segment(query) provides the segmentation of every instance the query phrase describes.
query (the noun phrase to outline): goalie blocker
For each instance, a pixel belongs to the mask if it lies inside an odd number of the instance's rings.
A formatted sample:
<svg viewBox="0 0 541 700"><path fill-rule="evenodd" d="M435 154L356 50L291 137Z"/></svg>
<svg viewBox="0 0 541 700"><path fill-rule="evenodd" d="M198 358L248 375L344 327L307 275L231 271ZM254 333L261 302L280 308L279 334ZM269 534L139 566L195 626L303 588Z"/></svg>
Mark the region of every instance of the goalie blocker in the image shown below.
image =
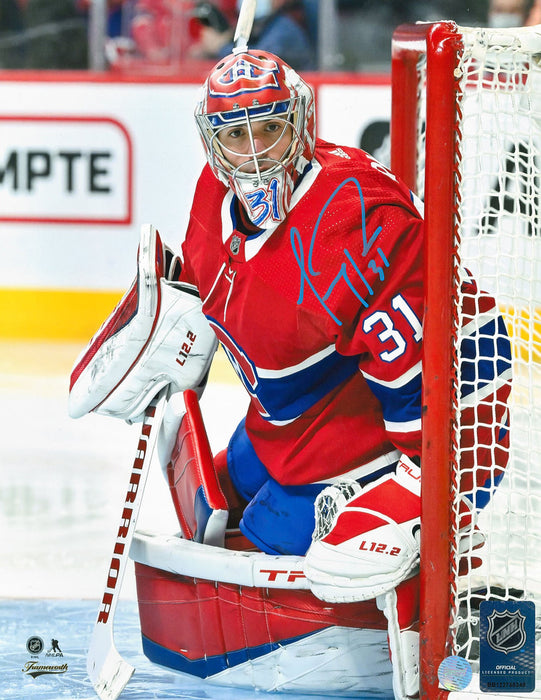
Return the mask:
<svg viewBox="0 0 541 700"><path fill-rule="evenodd" d="M420 494L420 468L403 453L398 463L396 471L362 487L356 481L344 481L323 490L316 500L316 527L311 545L306 555L305 572L315 595L328 602L345 602L371 599L384 594L396 588L398 584L416 573L419 560L419 538L421 505Z"/></svg>
<svg viewBox="0 0 541 700"><path fill-rule="evenodd" d="M78 418L90 412L121 418L131 422L139 420L146 407L163 386L170 384L173 392L194 389L201 395L218 342L201 309L201 302L195 287L177 281L181 263L168 247L163 244L157 230L152 225L144 225L141 230L136 277L133 284L78 358L71 375L68 410L71 417Z"/></svg>

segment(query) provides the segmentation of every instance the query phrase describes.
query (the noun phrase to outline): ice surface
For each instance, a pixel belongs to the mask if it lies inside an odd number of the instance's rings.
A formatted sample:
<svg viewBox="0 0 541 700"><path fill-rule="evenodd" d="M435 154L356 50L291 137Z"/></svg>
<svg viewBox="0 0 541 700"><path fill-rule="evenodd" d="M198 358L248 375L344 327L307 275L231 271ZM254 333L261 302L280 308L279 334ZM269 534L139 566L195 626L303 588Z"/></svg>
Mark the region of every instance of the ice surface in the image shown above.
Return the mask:
<svg viewBox="0 0 541 700"><path fill-rule="evenodd" d="M0 642L0 696L3 700L37 698L41 700L96 700L96 695L86 673L86 651L96 614L96 600L5 599L0 602L0 620L2 631ZM121 695L121 700L145 700L153 698L168 698L228 700L253 700L255 693L211 686L189 676L173 673L152 664L142 654L136 601L123 600L117 611L115 630L115 642L119 651L137 670ZM41 665L68 666L64 674L30 677L23 670L32 658ZM38 635L45 642L45 651L35 658L26 651L27 638ZM50 641L53 637L58 641L63 657L47 657L46 653L51 647Z"/></svg>

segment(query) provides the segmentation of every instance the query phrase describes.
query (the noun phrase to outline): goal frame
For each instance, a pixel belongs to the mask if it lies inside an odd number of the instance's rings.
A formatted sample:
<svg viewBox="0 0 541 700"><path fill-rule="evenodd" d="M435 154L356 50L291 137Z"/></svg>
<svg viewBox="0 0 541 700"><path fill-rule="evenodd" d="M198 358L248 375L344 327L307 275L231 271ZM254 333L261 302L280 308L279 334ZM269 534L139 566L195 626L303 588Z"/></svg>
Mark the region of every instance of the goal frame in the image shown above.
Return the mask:
<svg viewBox="0 0 541 700"><path fill-rule="evenodd" d="M457 83L454 73L461 41L454 21L402 26L393 35L392 60L391 168L413 191L417 191L417 113L419 108L417 90L417 62L421 53L426 53L427 69L426 99L425 208L425 307L423 339L423 378L422 503L421 516L424 532L431 531L432 537L421 537L420 601L420 698L447 698L448 691L439 689L437 670L444 657L451 613L450 589L452 584L451 526L452 520L450 497L452 487L453 421L452 395L456 379L453 358L454 344L453 304L442 304L441 299L451 299L456 294L454 249L457 224L455 198L456 189L454 165L456 154L457 102Z"/></svg>

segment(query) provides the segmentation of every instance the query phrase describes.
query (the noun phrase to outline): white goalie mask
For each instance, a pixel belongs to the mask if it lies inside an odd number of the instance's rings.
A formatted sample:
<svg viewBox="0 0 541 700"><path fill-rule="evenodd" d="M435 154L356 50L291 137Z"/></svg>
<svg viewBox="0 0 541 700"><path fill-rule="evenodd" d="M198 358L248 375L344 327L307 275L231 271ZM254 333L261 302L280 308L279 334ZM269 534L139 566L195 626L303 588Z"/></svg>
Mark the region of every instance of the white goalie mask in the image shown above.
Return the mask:
<svg viewBox="0 0 541 700"><path fill-rule="evenodd" d="M283 221L288 212L295 183L309 161L313 158L315 143L314 103L312 90L289 66L272 54L260 51L249 51L237 55L233 54L222 61L212 70L203 88L203 94L198 102L195 114L197 126L203 141L208 162L215 176L237 195L251 221L259 228L268 229Z"/></svg>

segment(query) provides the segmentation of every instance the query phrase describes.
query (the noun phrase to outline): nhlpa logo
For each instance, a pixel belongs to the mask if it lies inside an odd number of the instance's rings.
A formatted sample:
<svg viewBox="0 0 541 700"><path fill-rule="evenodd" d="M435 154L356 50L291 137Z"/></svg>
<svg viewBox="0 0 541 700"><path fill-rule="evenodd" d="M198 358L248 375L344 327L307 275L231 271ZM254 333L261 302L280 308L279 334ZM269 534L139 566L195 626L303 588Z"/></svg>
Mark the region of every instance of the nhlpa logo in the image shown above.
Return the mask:
<svg viewBox="0 0 541 700"><path fill-rule="evenodd" d="M511 652L517 651L522 648L526 641L526 634L524 622L526 618L519 611L511 612L508 609L503 611L495 611L490 614L487 619L488 623L487 641L491 648L497 651L507 654Z"/></svg>
<svg viewBox="0 0 541 700"><path fill-rule="evenodd" d="M213 96L230 96L252 91L257 91L268 88L279 88L276 75L280 71L276 62L272 60L260 59L254 56L247 58L240 58L226 71L218 77L217 82L219 85L224 86L224 92L219 92L211 89L210 91ZM252 88L249 84L250 80L254 83Z"/></svg>

